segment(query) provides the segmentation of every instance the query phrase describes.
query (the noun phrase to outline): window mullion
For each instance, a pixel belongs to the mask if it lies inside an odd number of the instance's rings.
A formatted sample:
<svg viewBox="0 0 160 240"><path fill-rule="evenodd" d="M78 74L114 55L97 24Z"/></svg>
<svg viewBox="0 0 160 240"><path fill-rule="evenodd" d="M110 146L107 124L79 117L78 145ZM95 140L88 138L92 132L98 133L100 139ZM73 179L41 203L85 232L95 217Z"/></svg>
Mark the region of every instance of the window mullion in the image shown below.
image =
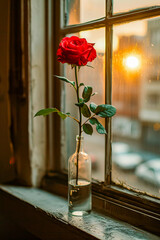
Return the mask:
<svg viewBox="0 0 160 240"><path fill-rule="evenodd" d="M112 69L112 26L109 25L107 19L106 25L106 33L105 43L106 47L105 56L106 61L105 66L105 103L107 104L111 104L111 89ZM111 160L111 121L110 119L106 119L105 125L106 124L107 133L105 141L106 145L105 152L105 184L108 185L111 183L111 171L112 167ZM106 14L107 18L112 15L112 0L106 0Z"/></svg>
<svg viewBox="0 0 160 240"><path fill-rule="evenodd" d="M160 7L156 6L155 7L141 8L143 9L135 10L119 14L111 15L113 14L108 15L108 23L111 25L116 24L120 24L125 23L131 21L139 20L151 17L154 17L160 15ZM111 0L107 0L109 1Z"/></svg>
<svg viewBox="0 0 160 240"><path fill-rule="evenodd" d="M103 18L102 18L88 22L79 24L66 26L65 28L61 28L60 31L61 34L64 35L72 33L70 32L75 33L81 31L89 30L95 28L93 29L98 28L100 28L105 26L106 20L104 16Z"/></svg>

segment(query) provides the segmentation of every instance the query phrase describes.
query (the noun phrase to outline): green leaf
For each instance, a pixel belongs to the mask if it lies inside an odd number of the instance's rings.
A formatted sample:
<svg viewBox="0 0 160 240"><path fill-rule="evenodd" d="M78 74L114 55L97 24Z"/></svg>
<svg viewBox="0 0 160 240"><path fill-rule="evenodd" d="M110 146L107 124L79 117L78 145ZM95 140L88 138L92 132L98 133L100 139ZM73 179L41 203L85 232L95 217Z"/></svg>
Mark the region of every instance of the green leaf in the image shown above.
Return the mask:
<svg viewBox="0 0 160 240"><path fill-rule="evenodd" d="M85 103L89 101L90 99L90 97L89 97L85 99L84 100Z"/></svg>
<svg viewBox="0 0 160 240"><path fill-rule="evenodd" d="M114 116L116 112L116 108L111 105L105 104L101 104L103 105L98 105L96 109L95 108L95 113L101 117L106 118L106 117L110 117Z"/></svg>
<svg viewBox="0 0 160 240"><path fill-rule="evenodd" d="M49 108L45 109L42 109L36 113L34 117L39 116L45 116L50 114L51 113L57 112L59 116L63 119L66 119L64 118L68 117L69 113L66 114L60 111L56 108Z"/></svg>
<svg viewBox="0 0 160 240"><path fill-rule="evenodd" d="M79 98L79 103L75 103L75 105L79 107L79 106L82 107L83 107L84 103L84 100L81 98Z"/></svg>
<svg viewBox="0 0 160 240"><path fill-rule="evenodd" d="M105 129L101 123L99 123L96 127L97 132L100 134L107 134L106 130Z"/></svg>
<svg viewBox="0 0 160 240"><path fill-rule="evenodd" d="M87 105L85 103L81 109L81 111L84 117L90 117L91 115L91 113Z"/></svg>
<svg viewBox="0 0 160 240"><path fill-rule="evenodd" d="M89 97L84 99L84 102L87 102L91 99L89 98L97 94L96 92L92 94L89 96Z"/></svg>
<svg viewBox="0 0 160 240"><path fill-rule="evenodd" d="M99 122L96 118L92 117L93 118L89 119L89 122L93 125L94 125L97 124L95 125L99 124Z"/></svg>
<svg viewBox="0 0 160 240"><path fill-rule="evenodd" d="M73 81L71 81L64 77L55 75L54 76L65 82L69 83L73 86L75 87L75 82Z"/></svg>
<svg viewBox="0 0 160 240"><path fill-rule="evenodd" d="M83 125L83 130L86 134L91 135L92 135L93 131L93 129L91 125L87 123Z"/></svg>
<svg viewBox="0 0 160 240"><path fill-rule="evenodd" d="M45 116L49 114L54 112L58 112L59 110L55 108L45 108L47 109L42 109L35 114L34 117L39 116L43 116L41 115Z"/></svg>
<svg viewBox="0 0 160 240"><path fill-rule="evenodd" d="M96 115L97 114L106 110L105 105L106 104L100 104L102 105L98 105L95 111Z"/></svg>
<svg viewBox="0 0 160 240"><path fill-rule="evenodd" d="M90 98L90 97L92 93L92 87L88 86L85 86L83 91L82 96L85 100L86 99Z"/></svg>
<svg viewBox="0 0 160 240"><path fill-rule="evenodd" d="M97 107L98 106L94 103L91 103L90 105L90 109L94 114L95 112L95 111Z"/></svg>
<svg viewBox="0 0 160 240"><path fill-rule="evenodd" d="M92 125L96 125L96 129L99 134L107 134L106 130L105 129L102 124L97 120L99 119L97 119L93 117L94 118L89 119L89 121Z"/></svg>
<svg viewBox="0 0 160 240"><path fill-rule="evenodd" d="M67 115L62 112L59 111L58 114L62 119L66 119L64 118L69 117Z"/></svg>
<svg viewBox="0 0 160 240"><path fill-rule="evenodd" d="M84 86L84 83L80 83L79 86L79 87Z"/></svg>
<svg viewBox="0 0 160 240"><path fill-rule="evenodd" d="M79 107L79 106L82 107L83 107L84 103L85 102L81 102L79 103L75 103L75 105Z"/></svg>

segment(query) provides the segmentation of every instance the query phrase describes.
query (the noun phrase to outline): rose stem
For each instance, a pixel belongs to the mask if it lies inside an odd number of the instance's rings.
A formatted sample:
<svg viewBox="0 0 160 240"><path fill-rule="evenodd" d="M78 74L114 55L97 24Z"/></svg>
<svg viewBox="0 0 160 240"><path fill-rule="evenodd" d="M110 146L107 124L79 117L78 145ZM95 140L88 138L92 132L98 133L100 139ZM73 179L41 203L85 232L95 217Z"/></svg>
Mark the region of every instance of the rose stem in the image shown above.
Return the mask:
<svg viewBox="0 0 160 240"><path fill-rule="evenodd" d="M76 185L78 185L78 168L79 154L81 142L81 134L82 132L81 127L82 117L81 112L81 108L79 105L79 136L77 150L77 157L76 172ZM77 92L76 90L77 96L77 100L79 104L79 87L78 83L77 70L77 66L75 66L75 76L76 82Z"/></svg>

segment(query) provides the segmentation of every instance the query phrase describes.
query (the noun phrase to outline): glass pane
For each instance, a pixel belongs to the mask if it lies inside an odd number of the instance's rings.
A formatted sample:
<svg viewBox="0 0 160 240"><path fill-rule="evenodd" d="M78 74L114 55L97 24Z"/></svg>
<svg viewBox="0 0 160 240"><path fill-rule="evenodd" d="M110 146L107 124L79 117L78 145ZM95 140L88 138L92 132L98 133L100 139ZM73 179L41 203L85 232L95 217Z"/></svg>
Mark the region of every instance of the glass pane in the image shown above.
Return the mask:
<svg viewBox="0 0 160 240"><path fill-rule="evenodd" d="M115 14L129 11L141 8L149 7L154 6L160 6L160 0L136 0L132 1L124 0L113 0L113 13Z"/></svg>
<svg viewBox="0 0 160 240"><path fill-rule="evenodd" d="M116 117L113 118L113 160L113 181L117 183L123 184L129 187L146 192L155 196L160 196L160 18L151 18L153 19L148 19L113 27L113 67L112 78L113 84L112 89L113 105L115 105L117 109Z"/></svg>
<svg viewBox="0 0 160 240"><path fill-rule="evenodd" d="M77 24L89 21L100 18L105 16L105 0L66 0L65 3L66 10L67 14L67 25L73 24Z"/></svg>
<svg viewBox="0 0 160 240"><path fill-rule="evenodd" d="M95 48L97 52L97 58L93 62L89 63L93 68L85 66L80 68L79 75L79 82L82 82L88 85L93 87L93 91L99 93L92 97L91 102L95 102L97 104L101 104L105 102L104 69L105 61L105 57L104 53L105 49L105 39L104 41L105 32L104 28L99 29L81 32L75 35L83 38L84 37L91 43L95 42ZM105 139L104 135L100 135L96 133L95 125L94 127L94 132L92 136L84 134L84 148L87 153L90 154L92 161L92 177L101 181L104 181L104 170L105 148ZM67 163L69 156L75 152L76 136L78 133L78 125L71 119L65 119L65 134L66 152L63 158L66 163L66 169L67 167ZM65 108L64 111L69 112L74 116L78 116L78 108L73 104L77 102L75 93L71 87L67 84L65 84L64 96L64 100L62 104ZM74 69L71 69L71 65L65 64L64 67L65 75L68 79L73 80L75 79L74 74ZM87 105L91 103L88 101ZM87 120L85 118L83 121ZM104 125L104 122L101 123Z"/></svg>

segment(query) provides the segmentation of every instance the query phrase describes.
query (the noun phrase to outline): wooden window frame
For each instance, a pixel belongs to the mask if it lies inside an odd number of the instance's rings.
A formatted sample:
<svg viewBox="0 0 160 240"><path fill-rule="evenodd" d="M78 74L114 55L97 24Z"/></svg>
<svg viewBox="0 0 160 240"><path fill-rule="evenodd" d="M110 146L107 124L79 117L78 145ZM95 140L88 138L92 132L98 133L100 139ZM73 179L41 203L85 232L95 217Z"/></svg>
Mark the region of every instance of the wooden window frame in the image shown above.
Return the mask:
<svg viewBox="0 0 160 240"><path fill-rule="evenodd" d="M111 121L106 119L106 126L108 133L105 140L107 148L105 149L106 153L105 166L105 182L99 182L93 181L92 185L93 197L93 206L98 209L112 216L125 221L136 226L156 234L160 236L160 231L159 227L160 223L160 200L140 192L135 192L131 189L126 189L114 184L111 179L112 162L111 161ZM64 0L60 1L53 1L52 3L53 37L53 45L54 43L52 64L53 70L53 74L60 75L60 66L56 59L56 52L60 40L67 34L104 27L106 30L105 42L107 51L105 52L106 64L105 76L106 96L105 102L109 104L111 103L111 90L112 68L111 64L112 50L112 26L115 25L152 17L160 16L160 7L150 7L119 14L112 15L112 0L106 0L106 17L105 17L92 21L75 25L63 26L61 24L62 15L64 16L63 8L59 5L64 4ZM49 150L54 145L48 166L48 171L42 183L42 187L51 191L53 191L61 195L67 196L67 174L61 172L62 166L60 159L60 132L53 129L61 129L60 128L60 122L58 117L54 116L54 119L49 120L48 125L48 139L50 134L52 134L52 140L48 140ZM55 81L53 87L53 95L52 104L60 107L60 92L61 90L59 81ZM51 128L53 131L53 135L51 132Z"/></svg>

